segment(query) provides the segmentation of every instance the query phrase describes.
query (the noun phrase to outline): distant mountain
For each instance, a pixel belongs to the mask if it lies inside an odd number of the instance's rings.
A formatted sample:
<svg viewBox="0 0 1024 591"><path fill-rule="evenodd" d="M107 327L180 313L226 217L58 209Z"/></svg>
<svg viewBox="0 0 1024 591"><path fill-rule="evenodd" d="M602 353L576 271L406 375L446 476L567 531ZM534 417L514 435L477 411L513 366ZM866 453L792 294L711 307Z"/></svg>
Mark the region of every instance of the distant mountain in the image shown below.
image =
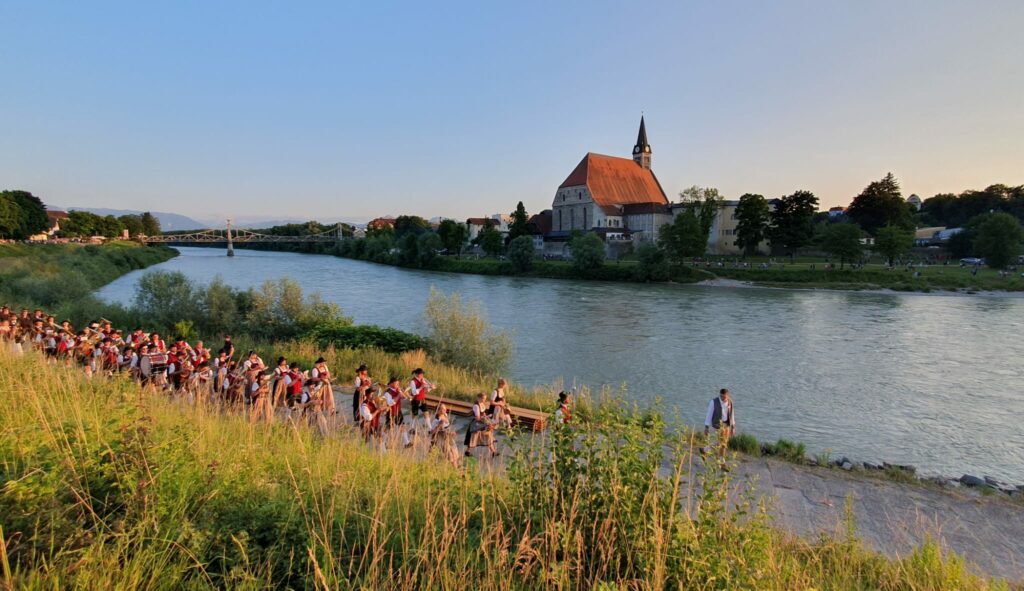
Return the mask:
<svg viewBox="0 0 1024 591"><path fill-rule="evenodd" d="M210 225L196 220L180 214L155 211L150 211L160 222L162 231L175 231L201 229L211 227ZM137 215L144 212L137 210L125 210L104 208L71 206L66 208L51 207L51 209L62 209L65 211L87 211L101 216L112 215L117 216L133 214Z"/></svg>
<svg viewBox="0 0 1024 591"><path fill-rule="evenodd" d="M303 223L311 221L311 218L278 218L278 219L254 217L244 217L232 220L233 227L251 229L259 229L290 224ZM327 217L323 218L312 218L325 225L341 222L358 227L366 224L367 220L363 218L350 218ZM209 220L204 227L224 227L224 219L217 222Z"/></svg>

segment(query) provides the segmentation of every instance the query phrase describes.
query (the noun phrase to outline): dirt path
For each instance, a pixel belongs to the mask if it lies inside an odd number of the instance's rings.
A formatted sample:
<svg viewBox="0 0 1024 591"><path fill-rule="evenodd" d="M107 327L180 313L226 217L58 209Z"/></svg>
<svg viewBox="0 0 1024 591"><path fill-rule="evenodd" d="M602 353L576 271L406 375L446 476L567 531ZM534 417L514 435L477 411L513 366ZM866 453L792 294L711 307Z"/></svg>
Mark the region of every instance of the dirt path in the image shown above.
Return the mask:
<svg viewBox="0 0 1024 591"><path fill-rule="evenodd" d="M762 458L745 458L733 472L736 478L754 481L759 494L770 501L769 511L779 527L805 537L812 537L819 533L842 534L846 497L852 497L857 534L873 549L893 557L905 555L929 536L976 564L983 573L1016 581L1024 580L1024 504L1000 494L986 496L972 490L948 490L848 474L842 471L808 467Z"/></svg>

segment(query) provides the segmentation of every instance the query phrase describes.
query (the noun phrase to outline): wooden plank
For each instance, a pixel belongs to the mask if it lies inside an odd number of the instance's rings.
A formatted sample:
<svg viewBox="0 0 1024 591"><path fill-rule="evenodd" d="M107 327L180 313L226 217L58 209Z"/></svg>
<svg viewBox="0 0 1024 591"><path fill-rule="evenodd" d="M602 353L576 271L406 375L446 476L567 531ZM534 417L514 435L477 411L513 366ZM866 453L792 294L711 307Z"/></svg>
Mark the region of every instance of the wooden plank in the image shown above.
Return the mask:
<svg viewBox="0 0 1024 591"><path fill-rule="evenodd" d="M545 412L510 406L509 410L513 418L514 424L521 424L532 431L539 431L545 428L548 416ZM473 404L465 401L446 398L433 395L427 395L425 401L429 409L436 409L441 402L447 405L449 412L461 416L471 416Z"/></svg>

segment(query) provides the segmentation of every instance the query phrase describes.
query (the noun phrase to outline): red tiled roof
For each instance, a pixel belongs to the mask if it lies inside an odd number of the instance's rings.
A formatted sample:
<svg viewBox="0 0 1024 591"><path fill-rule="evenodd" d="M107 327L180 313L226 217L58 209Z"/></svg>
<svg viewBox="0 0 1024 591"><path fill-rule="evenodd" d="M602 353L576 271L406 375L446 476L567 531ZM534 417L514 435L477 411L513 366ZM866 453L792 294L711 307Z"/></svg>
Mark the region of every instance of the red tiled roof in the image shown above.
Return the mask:
<svg viewBox="0 0 1024 591"><path fill-rule="evenodd" d="M527 224L538 234L547 234L552 230L553 222L553 217L552 210L548 209L541 212L530 217Z"/></svg>
<svg viewBox="0 0 1024 591"><path fill-rule="evenodd" d="M46 212L48 219L52 225L55 220L65 219L69 217L68 213L60 210L47 210Z"/></svg>
<svg viewBox="0 0 1024 591"><path fill-rule="evenodd" d="M482 226L487 225L496 226L498 225L498 221L491 218L468 218L466 223L469 225L473 225Z"/></svg>
<svg viewBox="0 0 1024 591"><path fill-rule="evenodd" d="M651 203L668 204L668 200L652 171L643 168L631 159L588 153L558 188L586 185L590 192L595 203L602 207L642 203Z"/></svg>

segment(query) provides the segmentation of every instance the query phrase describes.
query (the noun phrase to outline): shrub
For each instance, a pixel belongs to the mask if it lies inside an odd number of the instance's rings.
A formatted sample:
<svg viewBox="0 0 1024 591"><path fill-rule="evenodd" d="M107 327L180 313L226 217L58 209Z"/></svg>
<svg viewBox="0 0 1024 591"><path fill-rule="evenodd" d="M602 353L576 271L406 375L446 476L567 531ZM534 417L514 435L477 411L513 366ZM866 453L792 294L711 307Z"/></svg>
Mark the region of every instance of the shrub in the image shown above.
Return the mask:
<svg viewBox="0 0 1024 591"><path fill-rule="evenodd" d="M730 438L728 443L729 449L754 456L759 456L761 451L760 445L757 440L752 434L742 433Z"/></svg>
<svg viewBox="0 0 1024 591"><path fill-rule="evenodd" d="M578 236L571 239L569 244L571 252L573 267L579 272L585 275L597 269L601 268L605 260L605 250L604 243L595 233L589 232Z"/></svg>
<svg viewBox="0 0 1024 591"><path fill-rule="evenodd" d="M535 254L535 248L532 236L523 235L516 238L510 242L507 252L507 256L510 261L517 272L521 273L530 271L533 265Z"/></svg>
<svg viewBox="0 0 1024 591"><path fill-rule="evenodd" d="M422 349L426 349L426 341L420 336L396 329L369 325L352 325L344 323L329 323L315 327L306 333L303 337L310 338L323 347L333 346L339 348L375 348L390 353L399 353Z"/></svg>
<svg viewBox="0 0 1024 591"><path fill-rule="evenodd" d="M510 332L493 329L481 313L479 302L471 302L464 305L458 293L447 296L432 287L424 313L424 319L429 350L443 361L480 374L496 374L506 370L511 359L513 346Z"/></svg>
<svg viewBox="0 0 1024 591"><path fill-rule="evenodd" d="M665 252L655 244L650 242L642 243L636 250L637 259L637 263L635 271L637 280L642 281L667 281L670 276L670 272L668 260Z"/></svg>

